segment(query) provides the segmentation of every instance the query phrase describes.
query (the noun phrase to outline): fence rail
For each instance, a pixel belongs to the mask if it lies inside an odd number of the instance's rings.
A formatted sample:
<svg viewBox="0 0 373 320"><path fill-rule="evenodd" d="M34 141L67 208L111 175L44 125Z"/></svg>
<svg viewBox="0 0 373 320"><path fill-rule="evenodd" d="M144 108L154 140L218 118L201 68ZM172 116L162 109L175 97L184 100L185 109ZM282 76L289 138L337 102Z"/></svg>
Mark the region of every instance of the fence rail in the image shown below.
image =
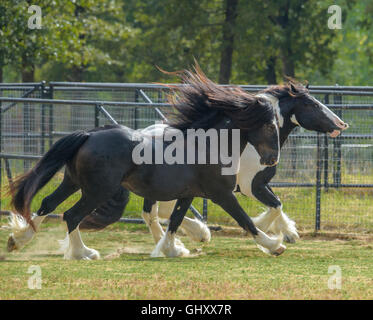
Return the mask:
<svg viewBox="0 0 373 320"><path fill-rule="evenodd" d="M277 190L288 214L301 226L308 228L312 226L317 230L321 228L345 228L363 232L373 231L373 87L319 86L310 86L310 92L350 124L350 130L333 140L322 134L317 134L298 129L291 134L282 151L281 159L277 174L270 185ZM0 182L5 183L2 178L11 179L14 172L18 173L24 171L47 150L55 140L77 129L88 129L109 123L119 123L136 129L144 127L162 119L164 111L168 108L167 100L168 88L157 84L83 83L55 82L22 84L16 83L0 84ZM250 211L250 215L255 215L262 204L252 205L252 201L240 199ZM207 218L207 202L203 202L194 213L201 218ZM254 93L267 87L259 85L243 85L243 89ZM137 214L141 211L140 200L135 200L136 204L130 207L127 214ZM209 214L209 220L214 221L214 214ZM212 204L208 211L216 211Z"/></svg>

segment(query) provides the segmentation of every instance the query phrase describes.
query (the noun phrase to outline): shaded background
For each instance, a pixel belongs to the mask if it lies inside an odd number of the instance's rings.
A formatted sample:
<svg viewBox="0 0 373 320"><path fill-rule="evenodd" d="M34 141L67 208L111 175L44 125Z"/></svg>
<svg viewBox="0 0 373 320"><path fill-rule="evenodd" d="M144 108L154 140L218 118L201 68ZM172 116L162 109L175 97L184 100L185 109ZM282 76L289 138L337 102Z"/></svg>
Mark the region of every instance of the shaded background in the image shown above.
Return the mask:
<svg viewBox="0 0 373 320"><path fill-rule="evenodd" d="M195 57L208 76L219 83L254 84L269 84L281 82L285 74L314 84L372 85L373 67L373 0L330 1L306 0L142 0L66 0L62 1L18 0L0 0L0 82L37 81L43 80L52 81L148 82L173 80L157 71L156 65L171 71L189 67ZM328 29L328 6L338 4L342 9L342 29ZM27 10L31 4L40 6L42 10L42 29L28 29L27 22L31 15Z"/></svg>

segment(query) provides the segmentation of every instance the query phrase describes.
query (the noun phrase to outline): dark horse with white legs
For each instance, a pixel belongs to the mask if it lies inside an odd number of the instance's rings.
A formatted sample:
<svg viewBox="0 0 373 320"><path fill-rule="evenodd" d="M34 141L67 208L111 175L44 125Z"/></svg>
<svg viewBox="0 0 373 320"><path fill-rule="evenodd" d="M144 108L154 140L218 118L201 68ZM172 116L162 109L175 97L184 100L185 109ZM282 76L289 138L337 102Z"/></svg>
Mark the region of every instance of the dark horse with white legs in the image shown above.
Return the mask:
<svg viewBox="0 0 373 320"><path fill-rule="evenodd" d="M51 212L70 195L80 189L82 194L81 199L70 209L64 213L63 218L67 225L69 236L69 245L65 253L66 259L94 259L99 257L98 251L85 247L79 234L79 225L82 219L98 208L108 206L112 200L125 198L126 192L123 188L152 201L166 201L178 199L170 220L168 231L155 249L167 256L179 256L188 254L188 250L175 242L175 233L194 197L202 197L210 199L219 205L235 219L241 227L250 232L258 245L269 252L276 255L281 254L285 248L281 243L281 239L270 237L256 227L239 204L233 193L236 183L236 174L231 172L222 151L232 154L232 167L238 162L240 155L248 143L252 144L259 155L261 164L267 166L275 166L279 158L279 138L278 119L272 105L266 99L249 94L237 87L221 87L210 81L197 67L195 72L186 71L180 74L186 86L181 87L172 102L175 109L170 124L170 129L154 135L138 132L123 126L112 126L88 132L78 131L59 140L52 147L30 171L16 180L11 188L15 210L32 227L37 227L30 213L30 205L33 197L53 176L59 169L66 165L64 180L55 192L43 200L38 216L46 215ZM166 160L166 153L173 155L169 148L175 142L172 136L180 142L180 132L185 151L182 155L178 154L176 163L159 162L159 149ZM211 137L204 141L189 139L189 129L199 129L217 138L216 145ZM8 247L20 247L11 236ZM151 162L138 163L139 154ZM238 160L232 153L238 148ZM205 154L200 155L201 148L205 150ZM217 153L217 158L212 156Z"/></svg>
<svg viewBox="0 0 373 320"><path fill-rule="evenodd" d="M330 134L334 138L349 126L326 106L311 95L306 87L292 80L282 85L271 86L256 95L265 99L272 105L278 116L280 131L280 146L282 147L289 135L295 127L299 126L309 130ZM295 242L298 236L294 221L289 218L282 210L282 203L269 185L276 172L276 166L268 167L261 165L258 153L249 142L241 155L240 164L235 190L246 196L254 198L264 204L269 209L253 220L255 226L263 231L278 235L283 234L285 241ZM176 201L159 202L159 206L148 200L144 200L143 211L142 215L152 234L156 243L163 237L164 233L158 218L169 219ZM98 212L94 212L83 220L81 227L92 229L100 229L120 218L121 211L117 216L115 210L102 210ZM209 241L211 236L210 232L207 226L199 220L185 217L180 226L189 237L196 241ZM144 129L148 132L165 129L168 125L162 124L157 124Z"/></svg>

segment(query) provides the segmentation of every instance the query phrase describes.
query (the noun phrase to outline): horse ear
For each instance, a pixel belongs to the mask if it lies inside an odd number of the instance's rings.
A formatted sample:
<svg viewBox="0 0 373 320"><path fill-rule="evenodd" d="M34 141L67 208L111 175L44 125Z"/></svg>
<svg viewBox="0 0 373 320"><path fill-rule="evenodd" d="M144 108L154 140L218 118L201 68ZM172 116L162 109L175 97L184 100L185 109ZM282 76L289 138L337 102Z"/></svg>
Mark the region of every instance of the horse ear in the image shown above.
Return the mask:
<svg viewBox="0 0 373 320"><path fill-rule="evenodd" d="M308 89L309 89L309 83L307 81L305 88Z"/></svg>
<svg viewBox="0 0 373 320"><path fill-rule="evenodd" d="M294 84L292 83L290 83L290 87L292 92L296 93L297 91L297 90Z"/></svg>

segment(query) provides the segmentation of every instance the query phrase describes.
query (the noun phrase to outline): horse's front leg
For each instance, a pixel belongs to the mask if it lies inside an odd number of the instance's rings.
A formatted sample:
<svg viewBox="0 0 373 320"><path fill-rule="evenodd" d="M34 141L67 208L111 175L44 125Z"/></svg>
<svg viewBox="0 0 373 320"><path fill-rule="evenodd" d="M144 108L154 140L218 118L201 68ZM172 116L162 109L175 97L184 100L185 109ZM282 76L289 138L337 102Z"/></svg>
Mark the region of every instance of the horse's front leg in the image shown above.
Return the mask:
<svg viewBox="0 0 373 320"><path fill-rule="evenodd" d="M255 226L253 222L240 205L235 197L232 193L227 195L222 196L212 199L215 203L219 204L224 210L232 216L243 229L251 233L259 248L265 252L275 255L279 255L283 253L286 248L282 243L282 237L270 237L263 232Z"/></svg>
<svg viewBox="0 0 373 320"><path fill-rule="evenodd" d="M169 224L166 232L162 238L158 243L151 255L153 257L158 257L162 255L162 252L165 256L170 257L185 256L189 255L189 250L183 246L177 243L175 236L178 228L183 220L184 217L188 209L192 202L193 198L184 198L177 201L170 218Z"/></svg>
<svg viewBox="0 0 373 320"><path fill-rule="evenodd" d="M254 224L264 232L270 231L278 236L281 232L284 236L284 240L293 244L299 237L295 226L295 222L287 217L287 216L283 211L281 202L278 197L274 194L273 190L266 184L257 183L253 185L252 194L261 202L269 207L269 209L257 217L253 218Z"/></svg>

